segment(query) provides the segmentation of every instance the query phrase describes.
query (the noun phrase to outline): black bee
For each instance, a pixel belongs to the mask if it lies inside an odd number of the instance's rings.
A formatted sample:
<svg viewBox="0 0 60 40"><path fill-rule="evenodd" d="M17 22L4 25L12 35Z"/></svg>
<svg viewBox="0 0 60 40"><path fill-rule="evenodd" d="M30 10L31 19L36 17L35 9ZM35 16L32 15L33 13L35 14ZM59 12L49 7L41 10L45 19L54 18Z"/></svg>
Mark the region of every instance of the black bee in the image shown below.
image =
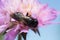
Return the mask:
<svg viewBox="0 0 60 40"><path fill-rule="evenodd" d="M36 28L38 24L38 20L33 18L34 17L28 16L28 12L26 16L25 17L22 13L18 12L16 12L12 15L12 19L13 17L16 21L20 21L19 22L23 20L24 22L23 21L24 25L35 28L35 26Z"/></svg>

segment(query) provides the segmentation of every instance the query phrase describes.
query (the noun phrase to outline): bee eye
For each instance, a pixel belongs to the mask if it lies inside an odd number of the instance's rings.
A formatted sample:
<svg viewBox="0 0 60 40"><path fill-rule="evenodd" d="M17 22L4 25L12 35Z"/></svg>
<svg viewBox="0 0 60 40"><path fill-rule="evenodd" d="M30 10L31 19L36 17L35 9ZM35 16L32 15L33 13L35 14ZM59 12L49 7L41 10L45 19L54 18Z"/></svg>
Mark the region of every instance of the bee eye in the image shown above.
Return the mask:
<svg viewBox="0 0 60 40"><path fill-rule="evenodd" d="M31 23L31 24L33 28L37 27L38 24L38 20L37 19L33 19Z"/></svg>
<svg viewBox="0 0 60 40"><path fill-rule="evenodd" d="M33 27L37 27L38 23L38 20L35 19L34 22L33 26L34 25Z"/></svg>

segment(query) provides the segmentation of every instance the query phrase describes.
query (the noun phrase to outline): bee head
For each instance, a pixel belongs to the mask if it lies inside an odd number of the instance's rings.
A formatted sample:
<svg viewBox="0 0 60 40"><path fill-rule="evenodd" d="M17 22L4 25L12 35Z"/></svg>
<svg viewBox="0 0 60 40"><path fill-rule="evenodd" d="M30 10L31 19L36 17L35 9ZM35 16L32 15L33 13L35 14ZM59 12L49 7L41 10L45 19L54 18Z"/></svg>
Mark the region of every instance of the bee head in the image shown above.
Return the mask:
<svg viewBox="0 0 60 40"><path fill-rule="evenodd" d="M33 27L31 28L36 28L38 24L38 20L30 17L31 18L25 19L24 19L26 23L25 25L29 26L30 28Z"/></svg>

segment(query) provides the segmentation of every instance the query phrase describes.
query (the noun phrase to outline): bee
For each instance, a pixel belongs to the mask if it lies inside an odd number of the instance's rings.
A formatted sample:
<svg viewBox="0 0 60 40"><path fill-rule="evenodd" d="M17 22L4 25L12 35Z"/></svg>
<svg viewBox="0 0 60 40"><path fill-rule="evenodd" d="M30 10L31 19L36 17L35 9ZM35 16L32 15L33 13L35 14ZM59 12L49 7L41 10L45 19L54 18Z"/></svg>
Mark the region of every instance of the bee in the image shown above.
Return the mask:
<svg viewBox="0 0 60 40"><path fill-rule="evenodd" d="M19 22L23 22L23 24L29 27L36 28L38 25L38 20L33 18L34 17L28 16L28 12L25 17L23 14L24 13L19 12L15 12L14 15L13 13L11 17L17 21Z"/></svg>

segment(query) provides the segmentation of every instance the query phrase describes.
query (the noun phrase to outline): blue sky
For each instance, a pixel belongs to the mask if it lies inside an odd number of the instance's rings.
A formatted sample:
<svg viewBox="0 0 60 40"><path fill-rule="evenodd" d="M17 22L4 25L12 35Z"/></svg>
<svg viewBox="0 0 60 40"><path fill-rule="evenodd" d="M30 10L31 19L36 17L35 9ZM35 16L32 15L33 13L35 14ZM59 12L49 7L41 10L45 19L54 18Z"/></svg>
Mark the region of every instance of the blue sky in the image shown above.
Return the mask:
<svg viewBox="0 0 60 40"><path fill-rule="evenodd" d="M27 36L27 40L60 40L60 25L58 24L50 24L52 25L48 25L44 27L39 28L39 29L41 36L38 36L38 34L36 34L31 30L30 29ZM60 0L38 0L43 4L44 4L48 3L49 7L53 8L59 11L60 11L60 7L59 3L60 5ZM59 17L60 18L59 14L57 18L55 21L59 22L60 21Z"/></svg>
<svg viewBox="0 0 60 40"><path fill-rule="evenodd" d="M38 0L42 3L48 3L49 7L55 8L56 10L60 10L60 6L59 3L60 5L60 0Z"/></svg>

